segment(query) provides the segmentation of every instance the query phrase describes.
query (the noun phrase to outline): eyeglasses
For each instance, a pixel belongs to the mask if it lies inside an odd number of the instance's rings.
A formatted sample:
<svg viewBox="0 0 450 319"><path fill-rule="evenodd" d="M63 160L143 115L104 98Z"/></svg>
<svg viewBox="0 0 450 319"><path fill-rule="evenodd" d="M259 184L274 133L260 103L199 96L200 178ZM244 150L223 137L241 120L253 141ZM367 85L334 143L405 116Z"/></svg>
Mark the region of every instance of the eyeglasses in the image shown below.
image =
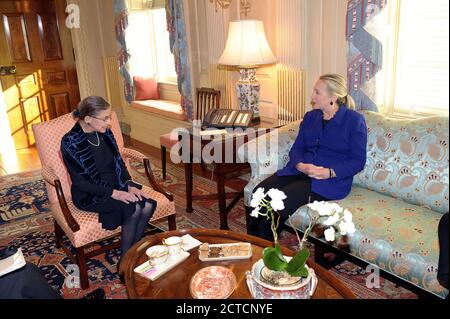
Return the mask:
<svg viewBox="0 0 450 319"><path fill-rule="evenodd" d="M96 119L100 120L104 122L110 121L111 120L111 116L107 116L104 118L99 118L94 116L90 116Z"/></svg>

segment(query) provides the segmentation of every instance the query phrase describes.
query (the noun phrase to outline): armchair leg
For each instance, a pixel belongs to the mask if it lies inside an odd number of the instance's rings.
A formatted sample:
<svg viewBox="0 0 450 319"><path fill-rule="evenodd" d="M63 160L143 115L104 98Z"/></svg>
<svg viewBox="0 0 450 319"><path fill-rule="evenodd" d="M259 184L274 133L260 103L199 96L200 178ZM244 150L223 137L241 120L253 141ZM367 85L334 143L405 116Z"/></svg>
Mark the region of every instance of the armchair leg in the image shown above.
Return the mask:
<svg viewBox="0 0 450 319"><path fill-rule="evenodd" d="M76 255L80 273L80 278L81 288L84 290L89 288L89 281L88 277L86 260L85 255L84 248L82 247L78 247L80 248L76 248Z"/></svg>
<svg viewBox="0 0 450 319"><path fill-rule="evenodd" d="M64 234L63 230L61 228L57 222L58 221L54 220L55 239L55 244L56 248L61 248L62 239Z"/></svg>
<svg viewBox="0 0 450 319"><path fill-rule="evenodd" d="M161 145L161 158L162 174L164 181L166 178L166 147L165 147Z"/></svg>
<svg viewBox="0 0 450 319"><path fill-rule="evenodd" d="M173 214L169 216L168 217L169 230L176 230L176 216L177 215Z"/></svg>

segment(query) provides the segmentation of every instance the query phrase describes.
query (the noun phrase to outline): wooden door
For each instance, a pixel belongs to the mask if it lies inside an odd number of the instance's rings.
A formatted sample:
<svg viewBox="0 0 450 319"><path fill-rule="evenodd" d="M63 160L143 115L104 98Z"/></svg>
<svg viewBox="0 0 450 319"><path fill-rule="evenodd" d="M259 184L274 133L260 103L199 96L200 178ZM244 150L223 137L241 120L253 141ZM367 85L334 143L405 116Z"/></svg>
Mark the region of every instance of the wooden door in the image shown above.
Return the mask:
<svg viewBox="0 0 450 319"><path fill-rule="evenodd" d="M0 0L0 80L6 104L9 122L16 149L26 148L34 144L34 138L32 134L31 124L52 119L69 112L76 107L80 99L71 35L65 23L66 15L65 11L66 5L66 0Z"/></svg>

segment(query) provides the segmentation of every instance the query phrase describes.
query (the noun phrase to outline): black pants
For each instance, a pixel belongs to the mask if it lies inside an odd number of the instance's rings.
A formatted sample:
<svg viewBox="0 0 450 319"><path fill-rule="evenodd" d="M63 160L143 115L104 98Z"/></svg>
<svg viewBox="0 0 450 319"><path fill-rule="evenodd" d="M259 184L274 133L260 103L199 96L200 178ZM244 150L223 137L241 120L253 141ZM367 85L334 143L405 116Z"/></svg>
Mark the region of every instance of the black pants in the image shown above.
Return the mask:
<svg viewBox="0 0 450 319"><path fill-rule="evenodd" d="M278 189L284 192L287 197L284 201L285 210L279 212L280 214L280 223L277 231L279 234L284 227L284 224L288 217L296 211L300 207L315 200L320 201L329 200L315 193L311 192L311 180L307 175L303 174L292 176L278 176L274 174L259 184L254 189L254 193L260 187L264 188L265 193L272 188ZM249 216L249 214L253 208L249 208L247 212L247 233L259 237L272 241L273 239L273 235L271 229L271 221L261 216L257 218Z"/></svg>
<svg viewBox="0 0 450 319"><path fill-rule="evenodd" d="M28 262L25 267L0 277L0 299L60 299L62 298L48 283L46 279L37 266Z"/></svg>
<svg viewBox="0 0 450 319"><path fill-rule="evenodd" d="M449 242L449 213L444 214L440 221L438 228L439 245L440 247L439 258L438 271L437 278L441 285L448 289L449 289L449 249L450 251Z"/></svg>

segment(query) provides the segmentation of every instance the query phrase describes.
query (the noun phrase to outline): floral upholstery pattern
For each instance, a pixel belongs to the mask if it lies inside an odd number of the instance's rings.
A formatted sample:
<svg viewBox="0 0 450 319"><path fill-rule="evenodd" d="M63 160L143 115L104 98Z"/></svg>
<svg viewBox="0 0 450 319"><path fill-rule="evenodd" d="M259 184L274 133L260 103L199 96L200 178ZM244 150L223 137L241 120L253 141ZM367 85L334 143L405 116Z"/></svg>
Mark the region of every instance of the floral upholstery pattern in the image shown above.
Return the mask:
<svg viewBox="0 0 450 319"><path fill-rule="evenodd" d="M354 177L354 184L392 196L413 204L426 206L443 214L449 210L449 150L448 146L449 140L449 126L448 117L434 117L415 120L401 120L387 118L379 113L367 112L365 114L368 131L367 160L364 170Z"/></svg>
<svg viewBox="0 0 450 319"><path fill-rule="evenodd" d="M368 129L367 161L364 170L354 177L352 192L344 199L336 202L342 207L349 209L352 213L357 231L349 239L352 254L420 287L439 296L445 296L447 291L436 280L439 251L437 229L441 215L449 210L449 180L448 117L435 117L414 120L389 118L375 112L365 111L364 113ZM278 146L271 145L267 156L258 156L250 151L245 155L252 168L251 179L245 189L245 205L249 206L252 192L255 186L287 163L290 149L298 133L299 122L295 122L278 129L274 134L278 139ZM286 222L301 230L305 229L309 221L305 206L302 206ZM259 138L249 143L257 144ZM240 152L245 153L241 147Z"/></svg>
<svg viewBox="0 0 450 319"><path fill-rule="evenodd" d="M352 212L356 230L349 238L351 254L361 259L376 265L382 269L413 283L433 293L444 296L446 291L438 282L436 278L439 253L439 246L437 232L438 225L442 214L425 207L410 204L398 199L363 188L354 185L350 194L344 199L335 202ZM307 209L304 205L290 217L292 225L301 230L305 230L309 222L309 217L307 213Z"/></svg>

